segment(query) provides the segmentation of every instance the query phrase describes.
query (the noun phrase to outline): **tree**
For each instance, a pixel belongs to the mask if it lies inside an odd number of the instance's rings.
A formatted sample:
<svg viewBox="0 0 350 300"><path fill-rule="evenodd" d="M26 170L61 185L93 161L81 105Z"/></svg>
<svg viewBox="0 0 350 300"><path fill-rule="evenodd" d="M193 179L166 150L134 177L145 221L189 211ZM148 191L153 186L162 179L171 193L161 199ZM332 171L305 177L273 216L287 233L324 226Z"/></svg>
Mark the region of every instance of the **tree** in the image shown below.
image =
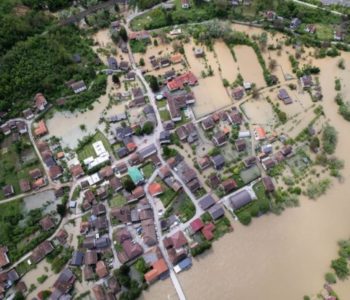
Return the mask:
<svg viewBox="0 0 350 300"><path fill-rule="evenodd" d="M114 82L116 85L120 85L120 79L118 75L117 74L113 74L112 77L113 84Z"/></svg>
<svg viewBox="0 0 350 300"><path fill-rule="evenodd" d="M152 122L151 121L147 121L143 126L142 130L143 134L144 134L148 135L152 133L154 129L154 126Z"/></svg>
<svg viewBox="0 0 350 300"><path fill-rule="evenodd" d="M329 272L330 273L326 273L325 276L325 280L328 282L326 283L332 284L336 283L336 278L334 274Z"/></svg>
<svg viewBox="0 0 350 300"><path fill-rule="evenodd" d="M125 176L123 181L123 185L126 191L131 192L135 189L135 185L134 183L129 176Z"/></svg>
<svg viewBox="0 0 350 300"><path fill-rule="evenodd" d="M25 299L24 295L20 292L16 292L15 296L14 296L13 300L25 300Z"/></svg>
<svg viewBox="0 0 350 300"><path fill-rule="evenodd" d="M251 216L249 212L243 211L245 212L240 213L239 218L240 222L244 225L249 225L251 222Z"/></svg>
<svg viewBox="0 0 350 300"><path fill-rule="evenodd" d="M141 57L139 61L139 65L141 66L145 66L145 63L144 58Z"/></svg>
<svg viewBox="0 0 350 300"><path fill-rule="evenodd" d="M158 81L156 77L152 75L151 75L149 76L148 77L149 83L151 88L153 92L158 92L159 90L159 86Z"/></svg>
<svg viewBox="0 0 350 300"><path fill-rule="evenodd" d="M332 260L331 265L339 279L346 279L349 275L349 271L348 264L346 258L342 257L339 258L335 260Z"/></svg>
<svg viewBox="0 0 350 300"><path fill-rule="evenodd" d="M127 42L128 38L127 32L124 26L121 26L119 33L120 36L124 42Z"/></svg>
<svg viewBox="0 0 350 300"><path fill-rule="evenodd" d="M323 146L323 150L328 154L333 154L335 151L336 146L338 141L336 129L332 126L328 124L327 124L324 129L323 131L322 138Z"/></svg>
<svg viewBox="0 0 350 300"><path fill-rule="evenodd" d="M66 212L66 206L62 204L57 204L56 209L58 214L63 218L65 216Z"/></svg>
<svg viewBox="0 0 350 300"><path fill-rule="evenodd" d="M277 61L275 59L271 59L269 62L269 67L270 71L276 70L275 69L277 65Z"/></svg>

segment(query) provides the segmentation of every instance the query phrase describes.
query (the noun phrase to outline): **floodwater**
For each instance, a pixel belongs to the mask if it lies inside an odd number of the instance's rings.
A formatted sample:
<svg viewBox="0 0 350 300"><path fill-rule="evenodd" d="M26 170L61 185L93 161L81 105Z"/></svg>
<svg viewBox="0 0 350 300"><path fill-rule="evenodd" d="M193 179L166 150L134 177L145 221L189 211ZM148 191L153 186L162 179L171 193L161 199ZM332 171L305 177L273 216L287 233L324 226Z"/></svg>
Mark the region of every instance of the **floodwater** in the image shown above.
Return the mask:
<svg viewBox="0 0 350 300"><path fill-rule="evenodd" d="M238 45L233 49L237 59L239 67L239 70L245 82L255 83L258 88L266 86L266 84L263 75L262 69L259 63L256 55L254 51L251 47L247 46Z"/></svg>
<svg viewBox="0 0 350 300"><path fill-rule="evenodd" d="M195 46L192 42L184 45L187 61L188 61L190 70L198 77L198 85L192 88L196 98L196 103L193 108L193 111L196 117L199 118L231 104L232 104L231 98L223 85L222 77L219 70L219 66L217 58L213 52L205 49L205 58L197 58L194 56L193 49ZM202 78L202 71L207 73L210 65L213 71L213 76ZM222 43L217 46L216 50L220 47L226 46ZM233 61L232 57L229 58Z"/></svg>
<svg viewBox="0 0 350 300"><path fill-rule="evenodd" d="M54 136L62 138L62 144L71 148L75 148L78 144L78 140L89 134L93 134L96 129L104 130L99 123L100 118L104 116L103 114L109 103L108 93L112 91L113 85L111 77L109 75L108 79L106 95L100 96L99 101L94 102L92 110L88 110L85 112L76 112L72 113L68 112L55 112L54 116L46 122L50 136ZM108 112L110 114L124 112L124 104L119 105L113 105ZM83 132L80 127L83 123L85 125L85 129Z"/></svg>
<svg viewBox="0 0 350 300"><path fill-rule="evenodd" d="M337 128L339 140L336 153L337 157L345 161L345 167L343 171L344 183L334 181L332 189L325 195L314 201L302 197L300 207L287 209L280 217L270 214L254 220L250 226L244 227L238 223L234 223L235 231L225 236L213 244L213 251L199 261L195 261L193 266L190 270L180 274L179 278L187 299L231 299L240 299L244 300L259 299L279 299L290 300L301 299L305 295L316 295L322 288L324 281L324 274L330 270L330 261L337 257L337 241L350 237L350 200L348 196L350 191L349 181L350 177L350 144L348 140L350 123L345 121L338 113L338 108L334 101L335 94L334 81L330 74L340 77L343 83L343 92L345 97L350 96L350 66L344 71L337 69L337 59L328 58L314 62L321 67L320 82L323 89L324 99L322 103L327 118L333 126ZM334 287L341 299L349 299L350 291L350 281L337 283ZM165 295L160 296L155 294L146 295L146 299L167 299ZM346 62L350 62L350 54L342 54Z"/></svg>
<svg viewBox="0 0 350 300"><path fill-rule="evenodd" d="M221 69L222 77L227 80L231 83L235 81L239 72L238 69L238 65L234 60L230 50L226 44L222 41L219 41L214 44L214 50L217 55L217 58Z"/></svg>

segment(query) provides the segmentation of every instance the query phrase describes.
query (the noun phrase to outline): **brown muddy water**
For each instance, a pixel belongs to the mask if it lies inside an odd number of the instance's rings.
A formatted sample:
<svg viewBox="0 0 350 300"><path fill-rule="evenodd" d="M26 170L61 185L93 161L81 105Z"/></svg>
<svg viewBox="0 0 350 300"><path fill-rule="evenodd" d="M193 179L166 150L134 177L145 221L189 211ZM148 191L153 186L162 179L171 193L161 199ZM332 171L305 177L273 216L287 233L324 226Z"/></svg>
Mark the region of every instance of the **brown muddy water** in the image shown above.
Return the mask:
<svg viewBox="0 0 350 300"><path fill-rule="evenodd" d="M179 275L180 281L187 299L194 300L218 299L267 300L283 299L288 300L302 299L304 295L316 295L322 288L324 281L324 274L330 270L330 263L337 255L337 241L350 237L350 200L349 196L350 192L350 144L348 140L350 123L345 121L337 112L338 108L334 102L335 93L334 86L334 76L341 77L343 85L342 92L345 98L349 100L350 90L350 64L344 72L337 68L337 59L316 60L315 63L321 67L320 81L324 95L323 105L327 119L338 131L339 140L336 155L345 161L345 167L343 171L344 183L334 182L332 187L327 194L314 201L302 197L300 207L287 209L280 217L270 214L254 220L250 226L244 227L234 222L235 231L214 243L211 252L198 259L190 270ZM337 283L334 287L341 299L350 299L350 281ZM145 299L167 299L166 294L160 295L152 292L144 295ZM350 62L350 54L343 54L346 62Z"/></svg>

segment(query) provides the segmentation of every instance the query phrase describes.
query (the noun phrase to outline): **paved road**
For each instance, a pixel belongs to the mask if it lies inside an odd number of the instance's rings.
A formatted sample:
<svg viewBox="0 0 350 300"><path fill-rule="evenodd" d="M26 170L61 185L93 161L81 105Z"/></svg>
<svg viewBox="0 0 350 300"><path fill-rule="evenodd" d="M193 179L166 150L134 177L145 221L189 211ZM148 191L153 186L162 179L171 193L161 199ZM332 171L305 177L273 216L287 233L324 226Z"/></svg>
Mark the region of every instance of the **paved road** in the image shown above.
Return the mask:
<svg viewBox="0 0 350 300"><path fill-rule="evenodd" d="M346 15L340 12L334 10L330 10L330 9L324 7L320 7L316 5L302 1L298 0L294 0L292 1L298 4L306 6L312 8L317 9L321 9L327 11L328 11L333 14L341 16L346 16Z"/></svg>

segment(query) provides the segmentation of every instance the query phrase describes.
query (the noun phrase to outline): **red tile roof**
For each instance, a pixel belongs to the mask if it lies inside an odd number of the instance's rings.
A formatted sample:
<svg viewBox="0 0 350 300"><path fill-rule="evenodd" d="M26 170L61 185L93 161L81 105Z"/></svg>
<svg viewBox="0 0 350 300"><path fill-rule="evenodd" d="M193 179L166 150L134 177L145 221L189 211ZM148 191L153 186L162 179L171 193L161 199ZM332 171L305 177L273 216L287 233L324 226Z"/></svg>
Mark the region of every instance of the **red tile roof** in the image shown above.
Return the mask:
<svg viewBox="0 0 350 300"><path fill-rule="evenodd" d="M170 237L172 239L174 248L180 248L188 243L188 242L183 232L184 231L179 230Z"/></svg>
<svg viewBox="0 0 350 300"><path fill-rule="evenodd" d="M196 219L190 223L190 226L193 232L194 233L195 233L202 229L204 225L201 219L199 218Z"/></svg>
<svg viewBox="0 0 350 300"><path fill-rule="evenodd" d="M185 84L192 85L196 85L198 81L197 77L190 71L187 72L177 77L167 83L167 86L169 89L171 91L179 89L183 89Z"/></svg>
<svg viewBox="0 0 350 300"><path fill-rule="evenodd" d="M160 184L156 182L149 184L148 190L151 195L151 196L155 196L160 194L163 193L163 189L161 185L162 184Z"/></svg>

